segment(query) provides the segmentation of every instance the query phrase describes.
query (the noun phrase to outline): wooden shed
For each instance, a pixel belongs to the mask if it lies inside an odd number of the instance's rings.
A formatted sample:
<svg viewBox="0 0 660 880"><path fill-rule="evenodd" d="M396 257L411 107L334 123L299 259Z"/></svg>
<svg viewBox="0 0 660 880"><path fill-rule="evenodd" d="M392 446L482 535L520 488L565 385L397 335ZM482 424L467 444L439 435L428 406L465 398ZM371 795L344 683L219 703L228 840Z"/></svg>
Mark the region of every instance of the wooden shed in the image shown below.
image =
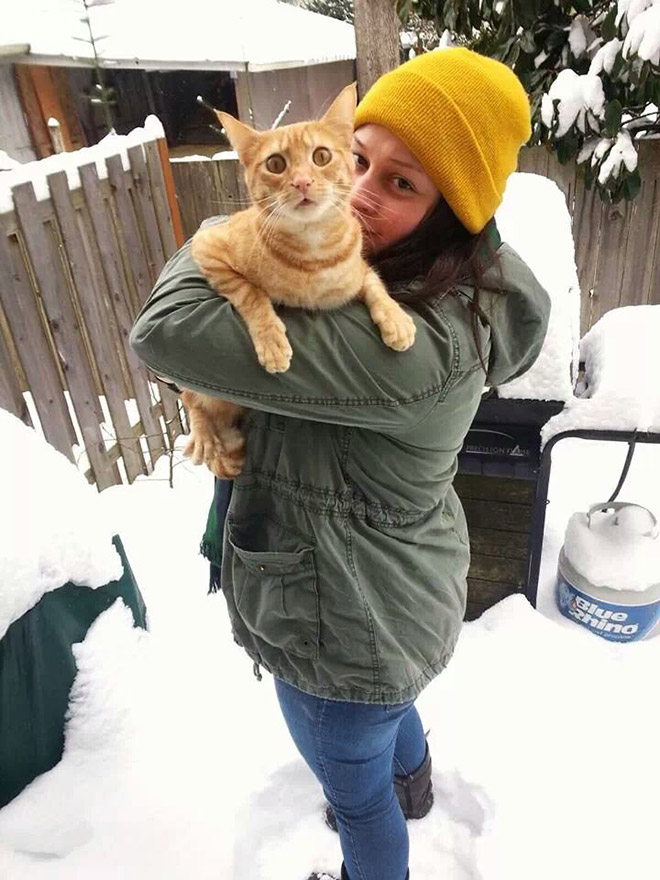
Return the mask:
<svg viewBox="0 0 660 880"><path fill-rule="evenodd" d="M45 11L37 0L24 0L0 36L0 96L4 112L0 120L0 149L22 162L52 154L53 149L47 123L52 116L59 121L66 151L97 142L108 130L98 97L94 52L105 87L113 90L112 123L120 135L142 124L149 113L161 118L172 155L212 154L226 145L210 111L197 101L198 94L210 105L232 113L261 129L269 129L287 105L286 123L319 116L344 85L354 80L355 42L353 25L272 0L189 0L184 9L152 0L119 0L91 5L88 21L73 0L51 0Z"/></svg>

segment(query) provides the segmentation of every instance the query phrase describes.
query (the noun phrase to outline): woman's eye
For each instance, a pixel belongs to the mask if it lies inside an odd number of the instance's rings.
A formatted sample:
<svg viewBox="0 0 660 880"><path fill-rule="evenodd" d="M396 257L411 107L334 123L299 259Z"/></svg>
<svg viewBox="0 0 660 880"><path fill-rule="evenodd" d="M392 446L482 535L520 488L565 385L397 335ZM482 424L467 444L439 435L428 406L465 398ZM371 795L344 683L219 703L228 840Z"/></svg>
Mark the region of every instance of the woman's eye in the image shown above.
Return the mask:
<svg viewBox="0 0 660 880"><path fill-rule="evenodd" d="M355 152L353 154L356 166L361 167L366 167L366 161L363 156Z"/></svg>
<svg viewBox="0 0 660 880"><path fill-rule="evenodd" d="M282 174L286 167L286 160L281 154L272 154L266 161L266 167L272 174Z"/></svg>
<svg viewBox="0 0 660 880"><path fill-rule="evenodd" d="M395 182L398 189L404 190L408 190L413 191L412 185L405 179L400 177L396 177Z"/></svg>

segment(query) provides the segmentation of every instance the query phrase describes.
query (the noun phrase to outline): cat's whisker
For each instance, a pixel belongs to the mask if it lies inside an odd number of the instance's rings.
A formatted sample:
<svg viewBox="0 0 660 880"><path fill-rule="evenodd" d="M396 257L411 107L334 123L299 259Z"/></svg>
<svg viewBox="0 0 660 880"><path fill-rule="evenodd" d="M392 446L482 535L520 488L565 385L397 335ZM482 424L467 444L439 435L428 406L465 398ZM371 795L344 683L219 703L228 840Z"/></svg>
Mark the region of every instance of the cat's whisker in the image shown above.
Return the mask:
<svg viewBox="0 0 660 880"><path fill-rule="evenodd" d="M267 205L258 212L257 216L258 230L266 227L270 220L273 211L276 207L279 200L277 195L269 197L269 204ZM248 255L248 259L251 260L254 250L259 244L261 236L258 233L253 242ZM265 213L266 217L263 224L260 228L259 223Z"/></svg>
<svg viewBox="0 0 660 880"><path fill-rule="evenodd" d="M369 201L365 199L360 200L364 206L375 216L382 216L381 211L384 210L392 210L390 209L383 209L383 207L374 201ZM351 205L351 209L355 212L362 213L358 207L354 205Z"/></svg>
<svg viewBox="0 0 660 880"><path fill-rule="evenodd" d="M261 229L261 239L264 244L268 245L276 233L278 222L286 207L287 201L282 193L278 193L276 197L276 202L275 206L266 219ZM259 271L260 273L265 253L263 246L261 249L261 258L259 264Z"/></svg>

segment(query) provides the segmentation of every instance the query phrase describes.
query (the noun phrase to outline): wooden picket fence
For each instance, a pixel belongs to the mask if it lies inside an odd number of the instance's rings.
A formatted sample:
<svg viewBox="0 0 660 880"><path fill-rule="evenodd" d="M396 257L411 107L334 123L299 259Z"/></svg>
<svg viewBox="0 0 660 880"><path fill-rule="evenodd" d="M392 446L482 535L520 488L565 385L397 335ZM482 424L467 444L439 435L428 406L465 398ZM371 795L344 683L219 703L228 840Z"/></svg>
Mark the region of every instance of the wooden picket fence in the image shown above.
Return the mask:
<svg viewBox="0 0 660 880"><path fill-rule="evenodd" d="M518 170L540 174L554 180L564 194L571 217L581 292L581 330L582 334L611 308L633 304L660 303L660 141L653 139L641 144L639 164L642 181L641 191L633 202L610 206L603 203L595 190L586 190L575 161L563 166L543 147L521 150ZM200 161L172 162L172 168L185 236L191 236L205 217L221 214L230 214L245 206L248 197L237 160Z"/></svg>
<svg viewBox="0 0 660 880"><path fill-rule="evenodd" d="M660 304L660 260L657 253L660 243L660 140L648 138L639 145L639 169L642 181L641 189L634 201L608 205L603 202L595 189L587 190L575 161L562 166L544 147L521 150L519 170L544 175L554 180L564 194L572 219L572 228L581 293L581 330L582 334L610 309L622 306L641 304Z"/></svg>
<svg viewBox="0 0 660 880"><path fill-rule="evenodd" d="M30 181L12 188L14 210L0 214L0 404L28 424L33 423L24 392L30 393L43 434L52 445L74 462L74 446L83 446L88 464L87 477L100 489L151 472L158 458L173 446L175 437L186 429L178 397L149 374L127 344L131 326L165 262L182 241L165 141L153 141L128 148L130 168L125 171L120 154L106 159L108 179L100 179L94 162L80 168L81 188L70 189L64 170L47 177L50 198L38 201Z"/></svg>

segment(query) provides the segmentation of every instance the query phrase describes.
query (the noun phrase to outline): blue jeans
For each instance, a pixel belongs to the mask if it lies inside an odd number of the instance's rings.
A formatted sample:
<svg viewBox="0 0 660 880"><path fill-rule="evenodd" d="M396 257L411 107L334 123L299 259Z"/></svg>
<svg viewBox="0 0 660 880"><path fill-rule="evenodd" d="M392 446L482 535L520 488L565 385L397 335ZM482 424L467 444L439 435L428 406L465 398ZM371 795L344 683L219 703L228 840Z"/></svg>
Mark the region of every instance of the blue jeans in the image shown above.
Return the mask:
<svg viewBox="0 0 660 880"><path fill-rule="evenodd" d="M413 702L393 705L367 704L322 699L303 692L275 678L276 692L287 726L300 753L322 786L325 796L335 811L345 869L351 880L403 880L407 875L409 847L406 823L394 791L393 774L404 775L414 772L424 761L426 744L422 723Z"/></svg>

